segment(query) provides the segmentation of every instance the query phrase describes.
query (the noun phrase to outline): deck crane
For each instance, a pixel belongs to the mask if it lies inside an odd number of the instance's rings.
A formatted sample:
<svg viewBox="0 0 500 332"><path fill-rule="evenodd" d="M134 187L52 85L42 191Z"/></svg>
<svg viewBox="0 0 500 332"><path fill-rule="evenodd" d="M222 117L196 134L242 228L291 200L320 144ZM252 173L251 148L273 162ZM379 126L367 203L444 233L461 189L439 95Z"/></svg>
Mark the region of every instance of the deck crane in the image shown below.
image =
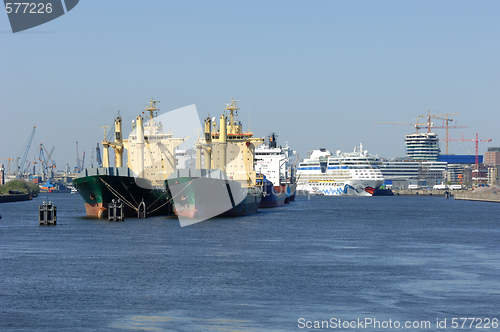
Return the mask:
<svg viewBox="0 0 500 332"><path fill-rule="evenodd" d="M32 141L36 130L36 126L34 126L30 137L23 156L19 165L17 165L17 168L16 173L17 171L16 177L19 178L21 177L21 169L24 173L25 169L24 167L26 160Z"/></svg>

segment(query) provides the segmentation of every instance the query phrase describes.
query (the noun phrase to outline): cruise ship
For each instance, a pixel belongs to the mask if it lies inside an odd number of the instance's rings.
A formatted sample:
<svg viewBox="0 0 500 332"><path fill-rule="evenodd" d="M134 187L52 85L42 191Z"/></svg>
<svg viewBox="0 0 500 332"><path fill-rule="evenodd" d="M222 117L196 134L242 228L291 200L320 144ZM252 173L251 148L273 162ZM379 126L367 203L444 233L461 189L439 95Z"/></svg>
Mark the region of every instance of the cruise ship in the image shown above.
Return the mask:
<svg viewBox="0 0 500 332"><path fill-rule="evenodd" d="M361 145L355 148L353 152L342 153L339 149L334 156L325 149L314 150L310 152L309 157L301 162L297 171L297 190L311 192L321 192L325 195L331 196L336 195L371 196L384 183L384 179L379 167L381 163L380 159L376 156L370 155Z"/></svg>

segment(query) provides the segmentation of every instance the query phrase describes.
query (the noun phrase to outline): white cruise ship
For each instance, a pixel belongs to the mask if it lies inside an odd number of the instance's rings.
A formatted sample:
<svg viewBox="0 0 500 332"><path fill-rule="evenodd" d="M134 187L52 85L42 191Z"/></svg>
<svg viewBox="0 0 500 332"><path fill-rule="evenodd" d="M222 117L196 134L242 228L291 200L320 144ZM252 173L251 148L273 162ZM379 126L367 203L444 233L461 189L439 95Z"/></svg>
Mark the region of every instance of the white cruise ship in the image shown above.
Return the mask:
<svg viewBox="0 0 500 332"><path fill-rule="evenodd" d="M385 182L379 167L381 161L377 156L369 155L367 151L363 149L362 144L352 152L342 153L339 149L334 156L327 149L313 150L308 159L304 159L299 165L297 173L297 190L310 192L321 192L325 195L341 195L370 196Z"/></svg>

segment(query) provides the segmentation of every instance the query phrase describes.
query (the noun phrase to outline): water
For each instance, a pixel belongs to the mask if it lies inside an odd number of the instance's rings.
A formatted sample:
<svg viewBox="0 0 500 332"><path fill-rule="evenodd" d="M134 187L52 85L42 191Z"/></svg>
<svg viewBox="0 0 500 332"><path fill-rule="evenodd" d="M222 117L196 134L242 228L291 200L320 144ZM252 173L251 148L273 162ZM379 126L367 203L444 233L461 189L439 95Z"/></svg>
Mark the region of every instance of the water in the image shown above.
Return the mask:
<svg viewBox="0 0 500 332"><path fill-rule="evenodd" d="M383 324L373 330L391 330L382 322L431 322L431 330L436 330L436 319L447 320L447 329L452 330L452 318L500 318L500 204L447 200L442 197L331 197L300 197L288 206L265 210L256 215L229 219L216 219L181 228L177 220L170 218L127 219L122 223L85 217L83 202L79 195L51 194L32 201L0 204L0 307L0 331L301 331L300 322L329 321L334 318L344 321L375 319ZM58 209L57 226L38 226L38 208L44 200L52 200ZM470 320L462 328L460 319L458 330L468 330ZM421 331L420 327L405 330Z"/></svg>

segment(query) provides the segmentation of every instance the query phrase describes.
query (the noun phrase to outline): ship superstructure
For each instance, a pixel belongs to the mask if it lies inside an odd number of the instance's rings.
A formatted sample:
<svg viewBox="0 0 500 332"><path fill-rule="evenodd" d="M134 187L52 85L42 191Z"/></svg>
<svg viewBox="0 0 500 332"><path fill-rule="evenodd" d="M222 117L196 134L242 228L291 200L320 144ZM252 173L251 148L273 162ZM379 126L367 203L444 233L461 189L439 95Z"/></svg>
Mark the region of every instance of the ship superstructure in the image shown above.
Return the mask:
<svg viewBox="0 0 500 332"><path fill-rule="evenodd" d="M167 182L172 194L176 212L182 225L184 225L218 216L244 215L256 213L262 197L261 187L257 185L258 177L254 168L254 159L255 147L263 143L263 139L254 137L252 132L243 132L241 122L234 119L239 109L236 105L236 101L232 99L230 104L224 109L230 113L220 115L218 126L215 118L207 117L204 122L205 126L204 135L196 142L196 169L178 169L168 178Z"/></svg>
<svg viewBox="0 0 500 332"><path fill-rule="evenodd" d="M113 200L120 199L125 205L125 214L129 216L137 216L139 205L146 207L147 214L170 214L172 210L171 198L168 190L165 186L165 180L175 169L176 160L174 151L177 146L184 142L185 138L174 138L172 133L164 133L162 123L155 120L158 110L156 106L157 101L150 99L150 105L144 110L150 120L145 123L141 114L132 123L133 130L125 140L122 135L122 120L119 115L115 120L115 138L114 143L106 139L102 140L103 149L103 167L84 169L72 182L84 200L88 216L106 217L109 203ZM116 167L110 166L109 147L114 150ZM127 153L127 165L123 167L123 155L125 149Z"/></svg>
<svg viewBox="0 0 500 332"><path fill-rule="evenodd" d="M289 188L287 182L287 165L288 159L282 147L277 145L277 135L273 133L268 138L266 143L256 148L255 153L256 162L255 167L256 172L263 175L268 180L272 183L272 187L266 186L264 192L264 196L259 207L271 207L282 206L285 202Z"/></svg>
<svg viewBox="0 0 500 332"><path fill-rule="evenodd" d="M334 156L328 150L324 149L314 150L310 152L310 156L299 164L297 175L297 190L303 190L309 192L321 192L325 195L345 195L370 196L385 182L379 167L382 161L376 156L370 155L361 145L352 152L342 153L339 149Z"/></svg>

